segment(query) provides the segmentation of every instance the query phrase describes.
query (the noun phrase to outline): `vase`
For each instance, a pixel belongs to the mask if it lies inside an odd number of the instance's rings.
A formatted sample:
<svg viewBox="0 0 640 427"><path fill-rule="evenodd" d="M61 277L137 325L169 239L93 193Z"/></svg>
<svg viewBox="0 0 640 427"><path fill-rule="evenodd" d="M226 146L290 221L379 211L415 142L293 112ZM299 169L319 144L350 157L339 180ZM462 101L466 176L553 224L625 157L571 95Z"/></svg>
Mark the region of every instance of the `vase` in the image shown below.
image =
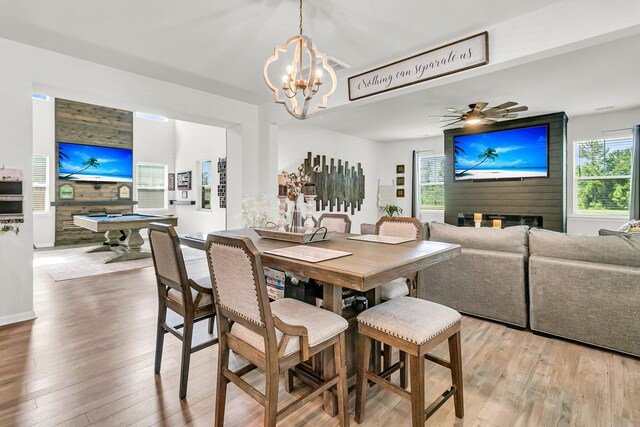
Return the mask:
<svg viewBox="0 0 640 427"><path fill-rule="evenodd" d="M291 221L289 227L289 231L295 233L304 231L303 221L303 214L299 207L297 197L293 202L293 208L291 212Z"/></svg>

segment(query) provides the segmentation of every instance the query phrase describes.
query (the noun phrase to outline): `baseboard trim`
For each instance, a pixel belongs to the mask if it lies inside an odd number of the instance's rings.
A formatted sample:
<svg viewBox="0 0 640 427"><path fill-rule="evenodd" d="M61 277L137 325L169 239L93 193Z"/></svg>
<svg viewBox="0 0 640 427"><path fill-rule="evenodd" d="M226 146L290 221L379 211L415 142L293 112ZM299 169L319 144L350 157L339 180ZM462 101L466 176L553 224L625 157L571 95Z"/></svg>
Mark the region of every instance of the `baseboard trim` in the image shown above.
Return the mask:
<svg viewBox="0 0 640 427"><path fill-rule="evenodd" d="M32 320L36 318L35 311L29 311L27 312L19 313L11 315L5 316L0 317L0 326L8 325L11 324L25 321Z"/></svg>

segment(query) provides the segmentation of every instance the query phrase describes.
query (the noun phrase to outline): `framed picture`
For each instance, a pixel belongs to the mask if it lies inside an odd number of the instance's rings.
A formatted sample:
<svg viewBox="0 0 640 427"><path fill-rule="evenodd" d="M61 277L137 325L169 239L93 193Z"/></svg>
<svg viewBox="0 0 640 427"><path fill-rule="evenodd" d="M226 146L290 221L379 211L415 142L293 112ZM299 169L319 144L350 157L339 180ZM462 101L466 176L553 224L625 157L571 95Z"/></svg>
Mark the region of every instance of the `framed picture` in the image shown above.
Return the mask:
<svg viewBox="0 0 640 427"><path fill-rule="evenodd" d="M118 187L118 199L123 200L130 200L131 198L131 187L127 185L122 185Z"/></svg>
<svg viewBox="0 0 640 427"><path fill-rule="evenodd" d="M403 177L397 177L396 180L396 186L404 186L405 184L405 178Z"/></svg>
<svg viewBox="0 0 640 427"><path fill-rule="evenodd" d="M396 197L401 198L405 197L405 194L404 189L397 189L396 192Z"/></svg>
<svg viewBox="0 0 640 427"><path fill-rule="evenodd" d="M70 184L64 184L59 186L58 191L58 198L61 200L73 200L74 198L74 186Z"/></svg>
<svg viewBox="0 0 640 427"><path fill-rule="evenodd" d="M177 189L180 190L191 190L191 171L187 172L178 173L177 175Z"/></svg>
<svg viewBox="0 0 640 427"><path fill-rule="evenodd" d="M399 174L404 174L405 172L405 167L402 163L402 165L397 165L396 168L396 173Z"/></svg>
<svg viewBox="0 0 640 427"><path fill-rule="evenodd" d="M175 191L175 173L169 173L168 176L168 191Z"/></svg>

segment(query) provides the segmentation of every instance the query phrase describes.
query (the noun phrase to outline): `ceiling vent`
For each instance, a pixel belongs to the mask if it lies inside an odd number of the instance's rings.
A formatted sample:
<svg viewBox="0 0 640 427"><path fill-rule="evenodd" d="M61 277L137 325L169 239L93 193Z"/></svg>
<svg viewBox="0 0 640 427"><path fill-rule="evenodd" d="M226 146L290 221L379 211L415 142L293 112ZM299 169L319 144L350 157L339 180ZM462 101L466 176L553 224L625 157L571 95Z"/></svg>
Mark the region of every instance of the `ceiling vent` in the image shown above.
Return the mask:
<svg viewBox="0 0 640 427"><path fill-rule="evenodd" d="M334 57L328 56L327 59L328 63L333 69L336 73L342 70L350 68L350 65L338 60ZM303 74L307 74L309 69L308 65L303 68Z"/></svg>

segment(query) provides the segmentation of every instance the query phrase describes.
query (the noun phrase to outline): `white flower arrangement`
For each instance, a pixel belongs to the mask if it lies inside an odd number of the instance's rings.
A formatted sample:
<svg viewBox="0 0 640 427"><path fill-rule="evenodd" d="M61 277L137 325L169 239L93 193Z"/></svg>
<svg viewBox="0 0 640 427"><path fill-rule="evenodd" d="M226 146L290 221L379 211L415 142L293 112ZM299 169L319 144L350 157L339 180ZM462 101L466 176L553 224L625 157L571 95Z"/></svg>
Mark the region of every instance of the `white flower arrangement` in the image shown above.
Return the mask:
<svg viewBox="0 0 640 427"><path fill-rule="evenodd" d="M245 227L261 227L265 226L267 222L272 221L275 217L275 207L271 198L270 198L264 194L261 194L256 196L243 198L241 206L241 219Z"/></svg>

